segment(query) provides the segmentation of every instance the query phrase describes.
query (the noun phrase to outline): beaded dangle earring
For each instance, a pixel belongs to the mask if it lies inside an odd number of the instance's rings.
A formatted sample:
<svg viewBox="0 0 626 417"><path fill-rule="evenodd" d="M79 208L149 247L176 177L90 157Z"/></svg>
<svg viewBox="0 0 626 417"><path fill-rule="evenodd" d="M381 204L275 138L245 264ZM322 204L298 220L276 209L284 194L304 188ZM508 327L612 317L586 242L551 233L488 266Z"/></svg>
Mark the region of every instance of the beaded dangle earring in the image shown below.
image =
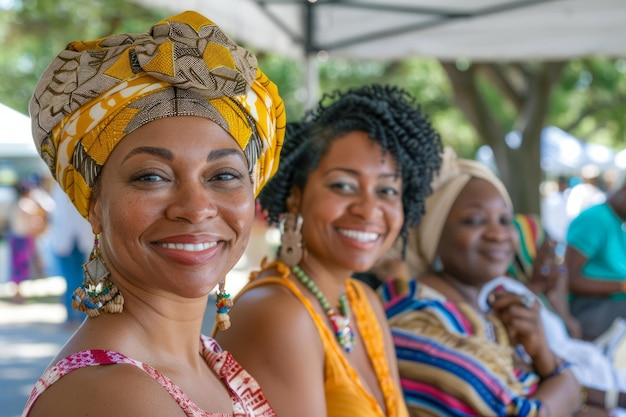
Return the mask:
<svg viewBox="0 0 626 417"><path fill-rule="evenodd" d="M123 309L124 298L115 285L109 280L110 274L103 259L102 259L99 248L99 235L95 235L93 249L87 262L83 264L84 278L83 284L73 292L72 299L72 307L77 310L86 313L90 317L94 317L99 316L101 312L110 313L121 313Z"/></svg>
<svg viewBox="0 0 626 417"><path fill-rule="evenodd" d="M444 270L444 266L440 256L437 254L434 259L431 267L433 272L438 273L443 271Z"/></svg>
<svg viewBox="0 0 626 417"><path fill-rule="evenodd" d="M230 318L228 313L233 304L230 294L225 291L225 281L223 280L219 282L217 295L216 308L217 306L216 324L220 330L227 330L231 325Z"/></svg>
<svg viewBox="0 0 626 417"><path fill-rule="evenodd" d="M302 217L298 214L287 212L289 213L285 213L280 223L281 239L281 244L278 255L279 260L291 267L299 263L303 256L303 248L301 231L302 223Z"/></svg>

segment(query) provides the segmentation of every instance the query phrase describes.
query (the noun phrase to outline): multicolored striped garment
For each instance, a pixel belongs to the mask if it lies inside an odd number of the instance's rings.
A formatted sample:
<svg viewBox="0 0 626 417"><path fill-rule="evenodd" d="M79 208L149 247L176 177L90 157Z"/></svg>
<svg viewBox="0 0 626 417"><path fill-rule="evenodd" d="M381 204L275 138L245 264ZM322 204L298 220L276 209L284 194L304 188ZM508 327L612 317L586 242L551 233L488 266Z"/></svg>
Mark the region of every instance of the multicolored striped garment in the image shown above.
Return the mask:
<svg viewBox="0 0 626 417"><path fill-rule="evenodd" d="M532 272L532 265L537 253L538 248L540 248L545 238L545 233L538 216L526 214L516 214L514 218L513 223L517 230L519 235L519 242L514 263L509 269L509 274L516 279L524 283L528 281Z"/></svg>
<svg viewBox="0 0 626 417"><path fill-rule="evenodd" d="M397 353L402 388L411 416L536 416L541 406L541 402L530 398L538 388L539 377L522 362L514 361L514 348L509 344L505 329L501 322L493 316L480 313L467 304L450 302L440 293L426 285L411 281L391 280L380 287L379 292L383 299Z"/></svg>

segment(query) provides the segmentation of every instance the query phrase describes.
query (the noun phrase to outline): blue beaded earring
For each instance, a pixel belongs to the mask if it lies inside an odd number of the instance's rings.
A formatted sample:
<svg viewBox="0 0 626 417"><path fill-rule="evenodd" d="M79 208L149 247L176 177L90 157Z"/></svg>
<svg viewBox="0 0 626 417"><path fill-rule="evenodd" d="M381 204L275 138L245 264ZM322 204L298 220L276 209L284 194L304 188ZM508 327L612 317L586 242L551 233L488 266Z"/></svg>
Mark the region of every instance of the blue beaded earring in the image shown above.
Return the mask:
<svg viewBox="0 0 626 417"><path fill-rule="evenodd" d="M431 267L433 272L438 273L443 271L444 270L444 266L440 256L437 254L434 259Z"/></svg>
<svg viewBox="0 0 626 417"><path fill-rule="evenodd" d="M81 286L72 293L72 308L85 313L90 317L94 317L99 316L101 312L108 313L121 313L123 309L124 299L115 284L109 280L110 274L103 259L102 259L99 248L99 234L94 236L94 245L88 261L83 264L84 280Z"/></svg>
<svg viewBox="0 0 626 417"><path fill-rule="evenodd" d="M217 327L221 330L227 330L231 325L229 313L230 309L233 305L233 301L230 297L230 294L225 291L225 281L223 280L219 282L218 292L216 296L217 297L216 304L217 311L216 320Z"/></svg>

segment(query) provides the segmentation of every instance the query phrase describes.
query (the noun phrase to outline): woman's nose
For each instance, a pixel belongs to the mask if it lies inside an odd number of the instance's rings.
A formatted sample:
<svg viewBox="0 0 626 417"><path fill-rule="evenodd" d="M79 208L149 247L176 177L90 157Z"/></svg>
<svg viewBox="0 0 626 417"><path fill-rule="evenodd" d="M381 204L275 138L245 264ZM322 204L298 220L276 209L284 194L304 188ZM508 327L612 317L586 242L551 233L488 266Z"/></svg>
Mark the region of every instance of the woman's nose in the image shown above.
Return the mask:
<svg viewBox="0 0 626 417"><path fill-rule="evenodd" d="M173 187L171 198L166 210L166 215L169 219L176 220L184 220L194 224L198 223L208 218L214 217L217 213L217 206L210 190L202 181L189 181Z"/></svg>
<svg viewBox="0 0 626 417"><path fill-rule="evenodd" d="M514 232L512 226L504 224L498 221L489 222L485 235L489 238L496 240L506 240L511 238Z"/></svg>
<svg viewBox="0 0 626 417"><path fill-rule="evenodd" d="M372 218L380 214L380 203L377 197L368 192L362 192L353 203L351 207L353 213L358 215L363 218L367 219Z"/></svg>

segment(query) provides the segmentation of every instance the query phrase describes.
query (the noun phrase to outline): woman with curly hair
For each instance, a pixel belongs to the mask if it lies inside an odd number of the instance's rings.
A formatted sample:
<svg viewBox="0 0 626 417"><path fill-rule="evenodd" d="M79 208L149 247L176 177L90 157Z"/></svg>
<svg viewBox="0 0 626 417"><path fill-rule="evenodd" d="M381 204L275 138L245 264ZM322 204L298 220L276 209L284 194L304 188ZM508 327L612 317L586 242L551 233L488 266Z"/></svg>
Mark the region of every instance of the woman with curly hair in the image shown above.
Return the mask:
<svg viewBox="0 0 626 417"><path fill-rule="evenodd" d="M398 88L375 85L325 95L316 109L299 123L288 125L279 169L259 198L270 224L280 223L282 235L277 261L262 264L262 270L253 273L251 282L240 292L231 311L232 325L228 332L220 331L214 336L259 382L278 416L357 416L362 417L407 416L407 410L401 394L393 346L380 301L368 285L351 278L355 272L368 271L397 238L419 222L432 177L440 167L441 140L411 95Z"/></svg>

